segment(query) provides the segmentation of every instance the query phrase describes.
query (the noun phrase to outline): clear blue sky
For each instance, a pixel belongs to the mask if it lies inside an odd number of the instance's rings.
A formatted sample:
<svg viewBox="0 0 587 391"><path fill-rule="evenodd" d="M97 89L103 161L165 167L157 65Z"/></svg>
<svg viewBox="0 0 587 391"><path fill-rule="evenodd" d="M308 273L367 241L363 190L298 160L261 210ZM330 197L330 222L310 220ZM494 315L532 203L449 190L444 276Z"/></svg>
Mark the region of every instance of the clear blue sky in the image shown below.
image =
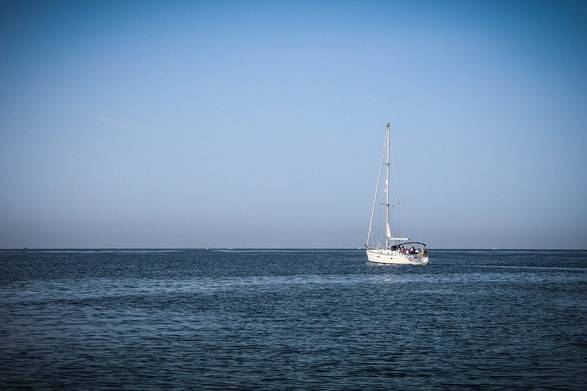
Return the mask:
<svg viewBox="0 0 587 391"><path fill-rule="evenodd" d="M0 10L0 247L355 247L364 244L386 120L393 122L401 187L401 224L403 233L437 248L587 248L587 2L540 1L238 2L3 1Z"/></svg>

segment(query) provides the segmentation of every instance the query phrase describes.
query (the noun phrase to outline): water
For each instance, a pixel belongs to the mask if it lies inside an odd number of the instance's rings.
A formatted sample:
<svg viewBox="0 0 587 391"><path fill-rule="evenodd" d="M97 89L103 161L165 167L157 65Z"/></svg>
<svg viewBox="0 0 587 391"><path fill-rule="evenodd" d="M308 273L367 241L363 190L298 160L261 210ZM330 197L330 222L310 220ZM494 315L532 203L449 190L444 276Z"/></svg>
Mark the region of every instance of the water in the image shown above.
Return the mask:
<svg viewBox="0 0 587 391"><path fill-rule="evenodd" d="M0 388L133 389L191 388L196 389L260 388L267 389L472 389L584 389L587 379L587 251L431 251L431 263L426 266L368 266L364 252L351 250L259 250L237 251L192 250L168 251L146 250L115 251L86 250L82 251L0 251Z"/></svg>

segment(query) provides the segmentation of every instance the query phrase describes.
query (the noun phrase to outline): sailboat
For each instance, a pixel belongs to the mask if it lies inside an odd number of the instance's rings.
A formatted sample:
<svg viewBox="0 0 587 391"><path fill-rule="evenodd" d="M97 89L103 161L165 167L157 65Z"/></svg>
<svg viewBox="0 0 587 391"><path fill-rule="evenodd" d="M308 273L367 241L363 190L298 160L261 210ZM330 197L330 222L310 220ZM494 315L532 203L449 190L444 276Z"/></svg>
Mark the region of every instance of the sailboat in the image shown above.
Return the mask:
<svg viewBox="0 0 587 391"><path fill-rule="evenodd" d="M429 259L426 244L420 242L412 241L407 237L394 237L392 233L392 228L390 216L390 207L395 207L390 201L390 189L391 159L391 125L388 121L385 126L386 130L381 162L379 170L369 226L367 240L365 246L366 251L369 262L381 264L420 265L424 265L428 263ZM384 212L384 223L382 235L377 242L375 238L374 229L374 219L376 210L378 205L383 206ZM383 200L379 200L380 186L383 166L385 166L386 173L383 190Z"/></svg>

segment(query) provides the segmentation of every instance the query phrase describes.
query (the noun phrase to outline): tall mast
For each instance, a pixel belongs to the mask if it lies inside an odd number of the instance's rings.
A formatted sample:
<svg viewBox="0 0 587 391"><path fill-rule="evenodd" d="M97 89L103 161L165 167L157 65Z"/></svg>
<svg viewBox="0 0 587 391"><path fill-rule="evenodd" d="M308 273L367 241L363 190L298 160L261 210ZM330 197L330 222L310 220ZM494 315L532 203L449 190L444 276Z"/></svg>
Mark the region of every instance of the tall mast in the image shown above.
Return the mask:
<svg viewBox="0 0 587 391"><path fill-rule="evenodd" d="M386 199L385 202L385 218L386 240L386 248L390 248L390 237L392 237L390 225L389 207L390 205L389 199L390 199L389 189L390 171L390 157L391 147L390 149L391 137L390 122L387 122L385 126L386 126L386 163L385 161L386 169L385 192Z"/></svg>
<svg viewBox="0 0 587 391"><path fill-rule="evenodd" d="M391 126L389 121L385 125L386 129L385 140L381 154L381 162L379 169L371 214L367 239L365 246L368 250L373 227L373 223L376 205L379 204L385 207L384 219L385 241L385 248L390 249L393 241L406 241L410 238L393 237L391 229L390 202L390 186L391 164ZM384 185L385 201L383 202L379 202L379 191L382 173L382 166L386 165L386 177Z"/></svg>

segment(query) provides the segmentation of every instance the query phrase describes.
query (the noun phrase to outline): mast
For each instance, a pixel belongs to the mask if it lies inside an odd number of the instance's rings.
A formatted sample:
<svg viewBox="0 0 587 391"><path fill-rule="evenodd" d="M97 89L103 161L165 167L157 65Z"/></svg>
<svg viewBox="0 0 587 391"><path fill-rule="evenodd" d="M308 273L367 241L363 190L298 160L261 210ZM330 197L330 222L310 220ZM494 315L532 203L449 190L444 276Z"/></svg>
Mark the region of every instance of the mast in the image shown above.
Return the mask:
<svg viewBox="0 0 587 391"><path fill-rule="evenodd" d="M371 214L367 239L365 246L368 250L373 227L373 223L376 205L379 204L385 207L384 219L385 241L385 248L390 249L393 241L406 241L410 239L407 237L393 237L391 229L391 225L390 206L392 205L390 202L390 186L391 164L391 126L390 122L386 122L385 126L386 128L385 140L381 154L381 162L379 168L375 192ZM385 201L383 202L378 202L379 198L379 191L383 164L386 166L386 177L384 185Z"/></svg>
<svg viewBox="0 0 587 391"><path fill-rule="evenodd" d="M386 173L385 188L384 188L386 200L384 205L385 207L385 216L386 244L386 248L390 248L390 238L392 237L390 225L389 206L390 206L389 197L390 199L389 191L390 169L390 157L391 147L390 149L391 137L390 122L387 122L385 126L386 128L386 163L385 161L386 169Z"/></svg>

